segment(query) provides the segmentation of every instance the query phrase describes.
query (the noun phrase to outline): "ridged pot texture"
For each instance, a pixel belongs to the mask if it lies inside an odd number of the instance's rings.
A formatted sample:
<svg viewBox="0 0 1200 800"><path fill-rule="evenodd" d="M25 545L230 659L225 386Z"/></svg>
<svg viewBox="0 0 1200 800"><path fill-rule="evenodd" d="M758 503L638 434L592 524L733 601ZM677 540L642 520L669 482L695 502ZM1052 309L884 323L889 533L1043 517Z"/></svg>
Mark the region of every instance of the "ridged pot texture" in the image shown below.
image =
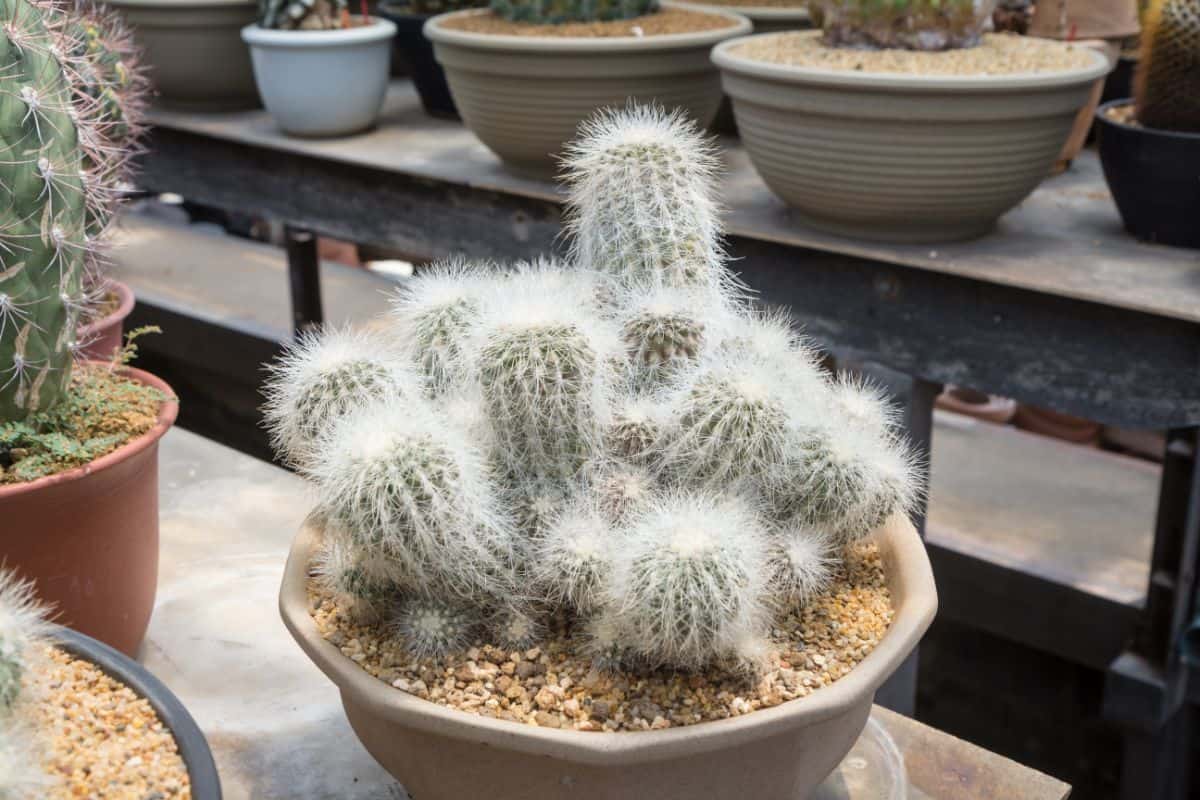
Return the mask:
<svg viewBox="0 0 1200 800"><path fill-rule="evenodd" d="M746 58L734 50L746 37L723 43L713 50L726 93L733 99L737 125L752 162L770 189L789 205L798 219L824 231L864 239L899 242L935 242L971 238L991 231L998 218L1030 195L1050 169L1068 136L1077 112L1087 102L1093 82L1110 69L1107 60L1097 52L1089 67L1052 73L1001 75L939 76L853 72L771 64Z"/></svg>
<svg viewBox="0 0 1200 800"><path fill-rule="evenodd" d="M515 36L474 33L445 27L446 20L467 15L488 14L488 10L470 10L433 17L425 26L425 35L434 42L435 56L444 68L453 98L467 127L507 164L523 172L545 175L552 174L565 144L576 136L577 126L601 107L624 107L630 101L659 103L667 108L682 107L698 124L706 126L714 117L722 99L719 74L709 59L712 46L720 41L750 32L750 23L740 16L713 11L730 19L730 26L708 31L640 37L599 38Z"/></svg>

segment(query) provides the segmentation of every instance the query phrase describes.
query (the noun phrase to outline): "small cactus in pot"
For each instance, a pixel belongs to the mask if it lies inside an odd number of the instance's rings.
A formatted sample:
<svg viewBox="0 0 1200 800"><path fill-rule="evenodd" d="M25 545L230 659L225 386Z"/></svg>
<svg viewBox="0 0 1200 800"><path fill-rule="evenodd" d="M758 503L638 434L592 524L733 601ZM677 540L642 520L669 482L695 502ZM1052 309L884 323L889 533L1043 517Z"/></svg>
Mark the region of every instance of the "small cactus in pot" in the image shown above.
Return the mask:
<svg viewBox="0 0 1200 800"><path fill-rule="evenodd" d="M412 281L395 301L390 319L394 344L373 338L355 356L376 363L399 351L420 389L387 388L388 397L355 397L319 424L307 474L316 485L326 544L347 569L334 570L337 591L356 609L391 609L393 637L414 659L436 659L472 647L526 648L551 631L593 658L596 670L757 671L772 659L774 623L820 595L841 566L848 546L863 540L893 515L910 513L920 494L917 473L886 399L869 385L827 376L787 318L755 309L722 258L708 144L681 118L652 109L636 108L597 116L570 152L572 254L566 262L544 261L513 265L447 263ZM292 368L294 354L274 370L269 421L286 457L299 415L279 399L323 392L320 373ZM390 581L387 601L359 581L363 568Z"/></svg>
<svg viewBox="0 0 1200 800"><path fill-rule="evenodd" d="M978 44L996 5L995 0L823 0L821 7L825 42L831 46L871 49L893 48L932 51L971 47Z"/></svg>
<svg viewBox="0 0 1200 800"><path fill-rule="evenodd" d="M1137 120L1146 127L1181 132L1200 132L1200 4L1190 0L1153 0L1148 7L1142 32L1140 57L1135 78L1135 101Z"/></svg>

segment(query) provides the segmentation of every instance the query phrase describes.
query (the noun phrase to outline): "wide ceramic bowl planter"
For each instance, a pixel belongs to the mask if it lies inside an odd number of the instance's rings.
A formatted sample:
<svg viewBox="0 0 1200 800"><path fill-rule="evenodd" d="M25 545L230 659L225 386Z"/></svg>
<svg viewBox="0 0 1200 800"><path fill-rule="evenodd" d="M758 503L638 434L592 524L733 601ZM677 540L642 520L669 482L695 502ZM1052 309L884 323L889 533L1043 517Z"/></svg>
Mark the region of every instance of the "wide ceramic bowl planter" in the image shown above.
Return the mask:
<svg viewBox="0 0 1200 800"><path fill-rule="evenodd" d="M53 644L74 657L90 663L149 702L163 724L171 732L188 773L191 799L196 800L222 800L222 793L218 773L208 744L202 732L183 704L165 685L138 663L96 639L66 628L56 627L52 633Z"/></svg>
<svg viewBox="0 0 1200 800"><path fill-rule="evenodd" d="M708 12L728 18L729 27L708 31L638 37L544 37L484 34L449 28L445 23L459 17L492 13L486 9L461 11L437 16L426 22L425 35L434 43L435 55L444 68L456 106L467 127L507 164L520 170L545 176L554 173L565 143L576 137L578 125L602 107L624 107L629 101L656 102L670 109L680 107L701 126L710 124L721 102L720 77L708 58L713 44L749 32L751 23L739 16L719 11Z"/></svg>
<svg viewBox="0 0 1200 800"><path fill-rule="evenodd" d="M135 298L133 291L128 285L113 279L107 279L103 288L115 296L117 303L116 309L102 317L80 327L76 338L82 345L82 355L84 359L99 360L109 360L122 348L124 337L124 322L134 308Z"/></svg>
<svg viewBox="0 0 1200 800"><path fill-rule="evenodd" d="M595 733L540 728L481 717L439 706L390 687L367 673L322 637L309 613L307 578L320 533L310 525L302 529L292 547L281 590L281 610L284 622L310 658L339 687L347 716L366 749L419 800L533 800L731 800L797 800L807 796L842 760L865 727L875 691L907 657L933 619L937 603L933 577L923 543L907 520L897 518L877 532L895 611L893 624L875 649L850 674L804 698L735 718L660 731Z"/></svg>
<svg viewBox="0 0 1200 800"><path fill-rule="evenodd" d="M153 429L87 465L25 483L0 485L0 561L33 583L39 600L55 608L54 620L100 640L127 654L135 655L148 626L156 596L159 556L158 480L158 443L176 419L178 406L171 388L156 376L127 367L123 371L138 382L158 389L168 400L163 403Z"/></svg>
<svg viewBox="0 0 1200 800"><path fill-rule="evenodd" d="M1200 133L1175 132L1133 125L1110 118L1107 111L1131 103L1129 98L1104 104L1096 113L1099 153L1106 180L1126 229L1142 241L1200 249Z"/></svg>
<svg viewBox="0 0 1200 800"><path fill-rule="evenodd" d="M283 131L292 135L310 137L344 136L362 131L374 125L378 117L389 81L391 42L397 27L389 20L372 18L369 25L336 30L282 30L264 29L255 24L244 27L241 35L250 48L255 77L265 105Z"/></svg>
<svg viewBox="0 0 1200 800"><path fill-rule="evenodd" d="M735 52L745 38L721 43L712 58L721 69L724 89L733 99L738 128L752 162L770 189L791 206L797 219L827 232L863 239L902 242L934 242L973 238L991 230L998 218L1030 194L1054 164L1095 81L1109 70L1109 62L1099 53L1088 50L1088 66L1051 73L1002 75L932 76L845 71L766 63Z"/></svg>
<svg viewBox="0 0 1200 800"><path fill-rule="evenodd" d="M108 0L133 29L136 40L144 49L151 79L163 105L191 110L218 111L257 108L260 104L253 78L249 55L239 38L239 31L257 17L256 0Z"/></svg>

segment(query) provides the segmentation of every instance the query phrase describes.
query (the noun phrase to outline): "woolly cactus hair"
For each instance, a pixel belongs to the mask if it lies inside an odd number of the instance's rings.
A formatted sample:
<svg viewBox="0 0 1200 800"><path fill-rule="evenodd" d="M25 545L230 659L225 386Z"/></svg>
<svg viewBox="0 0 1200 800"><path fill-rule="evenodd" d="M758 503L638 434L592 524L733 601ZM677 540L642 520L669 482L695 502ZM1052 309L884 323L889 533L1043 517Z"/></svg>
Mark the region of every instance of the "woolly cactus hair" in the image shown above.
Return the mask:
<svg viewBox="0 0 1200 800"><path fill-rule="evenodd" d="M353 543L372 559L385 559L389 567L419 586L474 600L487 596L503 596L511 580L512 526L497 500L493 478L483 456L465 432L448 423L416 400L391 399L377 402L339 421L317 444L322 458L313 462L309 472L316 485L319 512L346 529Z"/></svg>
<svg viewBox="0 0 1200 800"><path fill-rule="evenodd" d="M657 499L628 523L619 545L614 548L612 577L608 587L608 605L617 616L631 650L652 665L699 670L736 656L737 645L765 637L767 616L763 603L767 570L766 531L751 504L736 496L694 492L673 492Z"/></svg>
<svg viewBox="0 0 1200 800"><path fill-rule="evenodd" d="M589 310L591 286L584 275L561 268L549 261L526 265L500 283L489 298L479 334L475 362L484 401L496 433L498 456L512 473L528 479L571 480L598 445L602 421L607 415L611 356L616 350L616 336L611 326Z"/></svg>
<svg viewBox="0 0 1200 800"><path fill-rule="evenodd" d="M604 608L584 620L578 635L581 641L580 651L591 659L593 668L603 673L614 673L626 668L642 666L628 646L628 632L624 627L619 616L610 609Z"/></svg>
<svg viewBox="0 0 1200 800"><path fill-rule="evenodd" d="M599 508L604 517L615 525L622 522L627 516L648 503L652 498L656 488L656 481L648 470L638 466L616 462L605 467L595 479L593 491Z"/></svg>
<svg viewBox="0 0 1200 800"><path fill-rule="evenodd" d="M642 391L660 389L674 375L696 363L707 345L711 326L724 327L722 320L728 313L723 306L704 294L695 290L637 286L619 296L617 316L622 341L628 355L635 386Z"/></svg>
<svg viewBox="0 0 1200 800"><path fill-rule="evenodd" d="M611 550L615 534L611 525L589 496L581 494L573 504L557 515L535 542L531 568L533 581L545 595L546 601L553 606L566 605L582 613L590 613L598 607L611 566Z"/></svg>
<svg viewBox="0 0 1200 800"><path fill-rule="evenodd" d="M37 800L46 796L46 791L51 783L50 777L41 769L42 758L38 733L27 724L13 719L0 719L0 800Z"/></svg>
<svg viewBox="0 0 1200 800"><path fill-rule="evenodd" d="M452 259L423 268L392 297L392 314L398 325L401 338L425 376L433 393L439 394L467 379L470 369L468 350L473 327L478 323L484 294L497 275L493 264Z"/></svg>
<svg viewBox="0 0 1200 800"><path fill-rule="evenodd" d="M388 339L374 331L340 329L321 333L304 333L268 369L270 373L265 389L264 417L277 453L291 465L304 469L309 468L316 457L315 444L331 425L348 413L372 401L402 397L418 398L421 393L422 382Z"/></svg>
<svg viewBox="0 0 1200 800"><path fill-rule="evenodd" d="M829 586L839 562L837 550L831 536L797 522L780 527L772 533L769 549L770 567L770 597L784 612L805 605Z"/></svg>
<svg viewBox="0 0 1200 800"><path fill-rule="evenodd" d="M487 626L492 643L508 650L522 650L530 648L545 638L546 628L531 606L519 602L504 602L488 617Z"/></svg>
<svg viewBox="0 0 1200 800"><path fill-rule="evenodd" d="M564 177L569 188L568 221L573 260L625 284L635 283L707 289L726 297L740 294L740 287L724 265L724 255L719 243L720 225L714 187L718 163L713 145L681 111L668 113L658 106L630 106L622 110L602 110L582 125L580 136L568 146L564 160Z"/></svg>
<svg viewBox="0 0 1200 800"><path fill-rule="evenodd" d="M883 439L900 435L900 412L885 390L864 377L842 372L831 384L831 400L837 412L849 424L871 436Z"/></svg>
<svg viewBox="0 0 1200 800"><path fill-rule="evenodd" d="M506 505L512 509L514 517L520 531L529 539L539 536L567 505L569 498L567 485L559 481L539 479L528 480L516 475L510 475L507 480L501 482L505 485L504 496Z"/></svg>
<svg viewBox="0 0 1200 800"><path fill-rule="evenodd" d="M16 573L0 567L0 718L14 706L21 691L23 679L39 655L38 651L47 639L49 629L46 609L39 605L34 595L32 582L24 581L17 577Z"/></svg>
<svg viewBox="0 0 1200 800"><path fill-rule="evenodd" d="M606 427L604 437L607 450L614 457L637 464L645 464L653 459L664 432L668 427L671 407L658 395L629 393L615 399L610 421Z"/></svg>
<svg viewBox="0 0 1200 800"><path fill-rule="evenodd" d="M865 538L896 513L912 513L922 494L920 473L916 459L903 439L891 436L881 437L847 424L843 418L834 416L796 430L783 466L768 476L764 483L772 515L781 521L800 523L829 533L837 544L847 544Z"/></svg>
<svg viewBox="0 0 1200 800"><path fill-rule="evenodd" d="M369 551L355 545L349 536L339 531L335 536L327 531L327 536L313 563L318 581L339 599L339 606L348 610L353 621L363 624L378 622L390 611L401 589L394 576L390 574L383 559L372 560Z"/></svg>
<svg viewBox="0 0 1200 800"><path fill-rule="evenodd" d="M393 628L406 652L414 658L423 659L440 659L452 653L459 652L470 646L482 628L482 621L477 610L471 606L453 600L422 595L414 595L403 600L396 606L392 622Z"/></svg>

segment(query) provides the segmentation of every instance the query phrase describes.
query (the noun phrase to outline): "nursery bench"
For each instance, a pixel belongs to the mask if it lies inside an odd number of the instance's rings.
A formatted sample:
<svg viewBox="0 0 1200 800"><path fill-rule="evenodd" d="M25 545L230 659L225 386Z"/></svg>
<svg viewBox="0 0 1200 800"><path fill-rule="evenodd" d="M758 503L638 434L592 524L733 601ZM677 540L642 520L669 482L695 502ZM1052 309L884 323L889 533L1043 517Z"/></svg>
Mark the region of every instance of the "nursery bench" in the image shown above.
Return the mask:
<svg viewBox="0 0 1200 800"><path fill-rule="evenodd" d="M1076 638L1059 623L1087 633L1077 658L1120 652L1109 664L1105 709L1128 730L1129 765L1141 765L1129 796L1144 796L1152 780L1171 781L1166 764L1184 764L1185 737L1169 733L1186 693L1188 669L1179 669L1179 641L1190 616L1200 542L1200 472L1193 469L1200 412L1200 261L1193 252L1139 244L1123 233L1093 154L1084 153L1068 173L1049 180L982 240L934 246L885 245L841 239L805 229L761 184L736 140L726 140L723 191L734 268L770 303L789 306L819 343L860 360L879 362L913 377L907 424L917 444L928 450L933 402L942 382L954 382L1122 427L1171 429L1145 602L1140 609L1107 602L1082 586L1066 587L1043 576L998 568L988 558L930 547L945 602L980 606L979 616L1008 621L1001 634L1022 642L1031 625L1043 641L1057 629L1064 648ZM461 125L424 116L409 83L394 84L379 128L362 136L326 141L284 138L264 111L216 115L156 111L140 183L150 190L178 192L196 203L278 219L293 227L289 251L294 316L299 324L319 320L321 308L313 232L433 257L453 253L501 258L528 257L560 246L561 193L548 181L509 174ZM1023 608L1054 609L1055 615L1011 614L1009 597L1023 597Z"/></svg>
<svg viewBox="0 0 1200 800"><path fill-rule="evenodd" d="M178 428L168 433L161 446L161 569L158 601L142 654L142 661L180 697L210 739L227 798L269 800L406 800L404 792L368 755L349 728L335 688L293 642L279 618L276 599L287 551L308 506L302 481L293 474ZM816 796L820 800L875 800L886 795L878 766L897 756L904 761L910 797L922 800L983 800L999 797L1027 800L1062 800L1070 793L1067 784L877 706L867 741L852 753Z"/></svg>

